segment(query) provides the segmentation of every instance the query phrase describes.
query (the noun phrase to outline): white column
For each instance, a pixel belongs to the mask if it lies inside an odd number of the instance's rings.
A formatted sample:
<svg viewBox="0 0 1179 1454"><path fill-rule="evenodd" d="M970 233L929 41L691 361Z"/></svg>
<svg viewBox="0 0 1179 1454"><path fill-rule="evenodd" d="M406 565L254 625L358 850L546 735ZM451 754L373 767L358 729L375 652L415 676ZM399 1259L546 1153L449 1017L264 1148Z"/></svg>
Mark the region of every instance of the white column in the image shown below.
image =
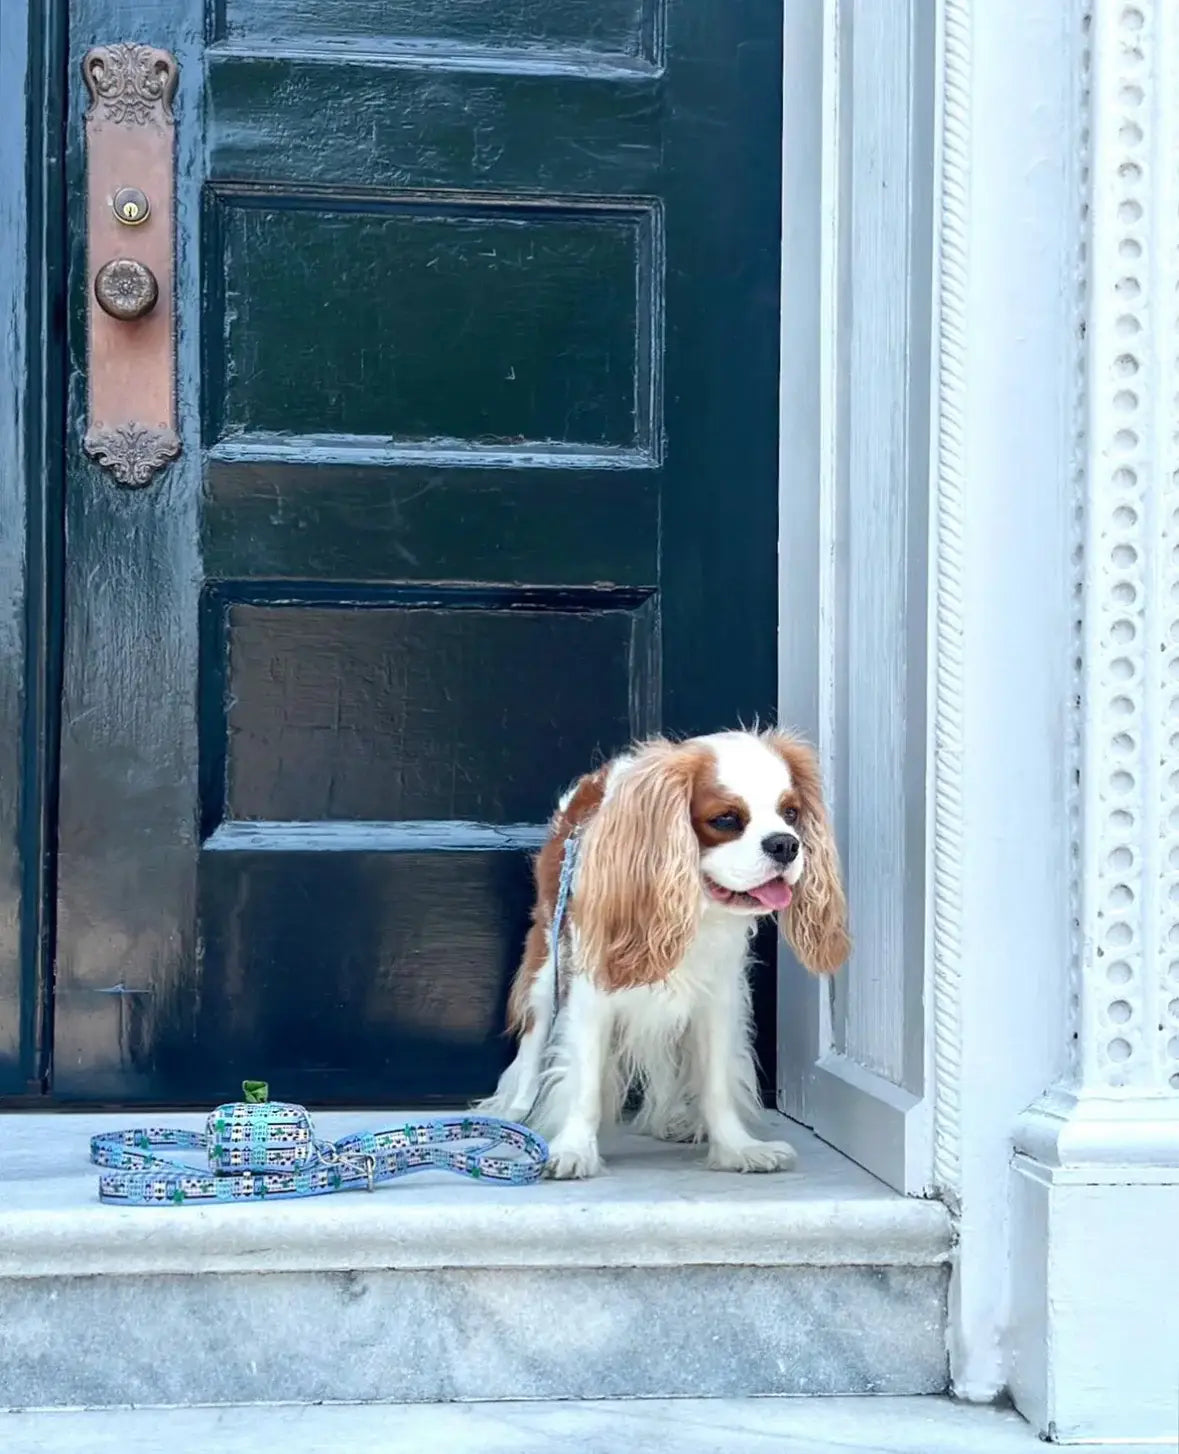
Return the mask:
<svg viewBox="0 0 1179 1454"><path fill-rule="evenodd" d="M1083 197L1085 328L1083 429L1079 435L1075 583L1076 718L1071 895L1075 932L1071 964L1067 1072L1018 1124L1013 1178L1011 1382L1017 1403L1036 1424L1060 1438L1174 1438L1179 1420L1179 6L1172 0L1094 0L1081 62L1087 80L1088 166Z"/></svg>
<svg viewBox="0 0 1179 1454"><path fill-rule="evenodd" d="M1010 1383L1007 1276L1011 1229L1009 1179L1015 1121L1063 1070L1068 1011L1069 901L1068 737L1074 689L1070 558L1079 409L1082 302L1077 292L1082 164L1072 141L1080 131L1082 0L939 0L936 236L930 691L928 1032L933 1031L935 1186L957 1212L958 1250L951 1289L950 1348L954 1389L964 1399L993 1400Z"/></svg>
<svg viewBox="0 0 1179 1454"><path fill-rule="evenodd" d="M1093 19L1089 231L1088 405L1079 596L1081 607L1081 772L1077 799L1078 1017L1073 1079L1083 1092L1111 1098L1120 1118L1158 1115L1179 1126L1179 942L1179 438L1179 10L1171 0L1100 5Z"/></svg>
<svg viewBox="0 0 1179 1454"><path fill-rule="evenodd" d="M929 1021L933 1028L936 1184L958 1212L959 1248L951 1296L951 1363L958 1394L984 1400L1007 1388L1040 1433L1060 1439L1174 1439L1179 1411L1179 840L1179 166L1179 4L1174 0L940 0L937 57L940 144L936 208L931 706Z"/></svg>

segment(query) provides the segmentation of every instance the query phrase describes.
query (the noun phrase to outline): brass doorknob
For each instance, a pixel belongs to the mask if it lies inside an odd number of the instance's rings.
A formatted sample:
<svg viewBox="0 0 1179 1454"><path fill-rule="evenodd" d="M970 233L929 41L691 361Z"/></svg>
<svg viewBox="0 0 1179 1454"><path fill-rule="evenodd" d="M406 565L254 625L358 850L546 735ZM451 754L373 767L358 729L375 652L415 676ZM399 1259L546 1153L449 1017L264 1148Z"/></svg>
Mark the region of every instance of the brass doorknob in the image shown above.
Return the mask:
<svg viewBox="0 0 1179 1454"><path fill-rule="evenodd" d="M101 308L111 317L126 321L142 318L152 311L158 300L159 292L157 282L151 270L144 264L132 259L115 259L104 264L97 272L94 283L95 297Z"/></svg>

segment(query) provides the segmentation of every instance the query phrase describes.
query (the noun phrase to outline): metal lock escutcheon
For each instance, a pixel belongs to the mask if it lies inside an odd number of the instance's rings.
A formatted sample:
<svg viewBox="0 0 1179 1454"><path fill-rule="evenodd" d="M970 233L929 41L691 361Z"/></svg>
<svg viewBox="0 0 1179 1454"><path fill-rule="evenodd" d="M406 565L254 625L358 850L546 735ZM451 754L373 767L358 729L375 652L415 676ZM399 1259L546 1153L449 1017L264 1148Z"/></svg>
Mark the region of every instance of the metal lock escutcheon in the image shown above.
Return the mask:
<svg viewBox="0 0 1179 1454"><path fill-rule="evenodd" d="M148 487L180 452L175 395L175 125L172 107L179 75L176 59L169 51L132 40L94 46L84 57L81 69L90 104L86 112L87 358L88 421L82 444L87 455L119 487Z"/></svg>

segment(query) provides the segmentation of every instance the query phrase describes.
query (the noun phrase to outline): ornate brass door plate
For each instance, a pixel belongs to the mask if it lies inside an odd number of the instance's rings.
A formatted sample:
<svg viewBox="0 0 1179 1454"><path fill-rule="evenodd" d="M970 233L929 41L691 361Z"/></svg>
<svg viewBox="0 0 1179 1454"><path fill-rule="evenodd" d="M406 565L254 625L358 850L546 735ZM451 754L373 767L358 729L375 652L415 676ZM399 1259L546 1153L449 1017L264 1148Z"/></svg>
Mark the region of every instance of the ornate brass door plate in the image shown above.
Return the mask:
<svg viewBox="0 0 1179 1454"><path fill-rule="evenodd" d="M85 119L87 155L88 423L83 448L123 486L144 487L181 449L176 428L174 314L174 124L171 105L178 78L178 65L170 52L135 43L124 42L90 49L81 66L91 103Z"/></svg>

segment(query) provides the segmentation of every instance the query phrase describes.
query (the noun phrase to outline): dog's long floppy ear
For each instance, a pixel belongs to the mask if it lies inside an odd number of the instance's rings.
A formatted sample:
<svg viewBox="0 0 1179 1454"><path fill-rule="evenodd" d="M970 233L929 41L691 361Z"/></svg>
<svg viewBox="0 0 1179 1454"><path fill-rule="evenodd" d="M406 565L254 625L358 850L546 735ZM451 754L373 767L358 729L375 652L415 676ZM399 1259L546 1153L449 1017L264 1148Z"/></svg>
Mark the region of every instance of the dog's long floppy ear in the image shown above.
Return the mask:
<svg viewBox="0 0 1179 1454"><path fill-rule="evenodd" d="M790 907L779 915L780 928L802 964L813 974L831 974L846 962L851 951L846 902L838 851L823 794L820 769L816 753L808 744L783 732L767 733L766 742L787 762L800 803L799 827L805 855L804 868Z"/></svg>
<svg viewBox="0 0 1179 1454"><path fill-rule="evenodd" d="M640 748L631 766L619 769L602 805L586 829L577 872L573 914L585 966L603 987L618 988L655 982L665 977L684 956L698 923L701 898L698 845L690 815L691 796L699 761L695 750L658 740Z"/></svg>

